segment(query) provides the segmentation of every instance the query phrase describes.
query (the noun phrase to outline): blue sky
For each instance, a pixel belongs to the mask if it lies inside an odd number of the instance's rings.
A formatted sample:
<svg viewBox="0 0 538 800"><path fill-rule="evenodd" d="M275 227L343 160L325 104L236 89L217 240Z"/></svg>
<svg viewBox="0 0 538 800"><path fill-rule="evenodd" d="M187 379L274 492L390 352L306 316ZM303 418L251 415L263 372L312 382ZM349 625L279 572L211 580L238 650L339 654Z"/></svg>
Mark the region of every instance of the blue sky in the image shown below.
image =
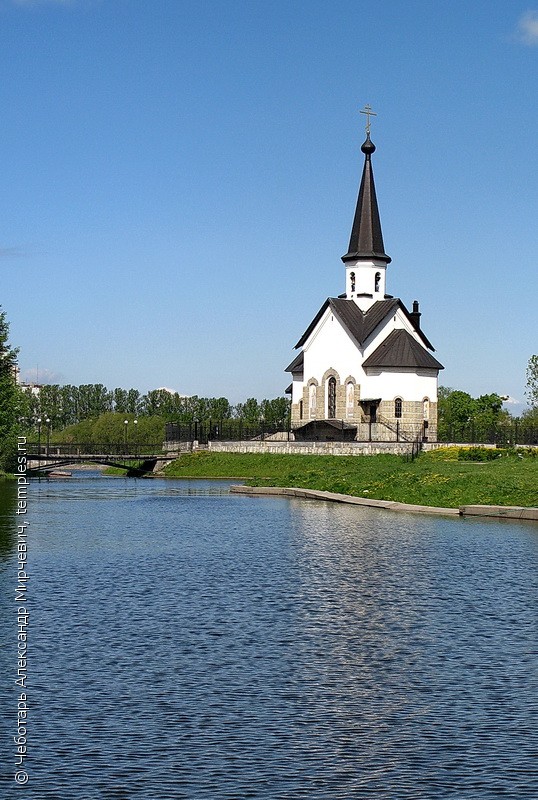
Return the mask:
<svg viewBox="0 0 538 800"><path fill-rule="evenodd" d="M293 346L325 299L345 290L341 255L346 252L361 172L364 119L358 110L369 102L378 115L372 122L373 164L386 250L393 260L388 269L387 290L408 304L420 300L423 327L445 367L440 383L478 395L495 391L523 402L527 359L537 351L538 157L538 3L498 0L479 2L420 0L335 0L328 2L199 0L0 0L0 157L2 180L0 227L1 304L11 324L11 342L19 347L22 376L48 382L148 388L166 386L184 393L240 399L278 396L290 380L283 370L294 356Z"/></svg>

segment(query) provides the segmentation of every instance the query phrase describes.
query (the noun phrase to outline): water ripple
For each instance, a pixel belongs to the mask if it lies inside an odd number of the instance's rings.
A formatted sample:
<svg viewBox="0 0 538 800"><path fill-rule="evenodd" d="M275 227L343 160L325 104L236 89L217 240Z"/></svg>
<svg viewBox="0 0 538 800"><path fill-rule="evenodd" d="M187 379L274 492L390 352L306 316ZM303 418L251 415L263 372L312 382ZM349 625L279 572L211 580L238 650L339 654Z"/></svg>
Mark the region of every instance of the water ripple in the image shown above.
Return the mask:
<svg viewBox="0 0 538 800"><path fill-rule="evenodd" d="M184 485L121 480L43 488L34 497L40 513L32 521L32 781L23 800L296 800L405 800L484 800L537 797L537 638L538 540L530 526L397 516L388 512L274 498L230 497L224 484Z"/></svg>

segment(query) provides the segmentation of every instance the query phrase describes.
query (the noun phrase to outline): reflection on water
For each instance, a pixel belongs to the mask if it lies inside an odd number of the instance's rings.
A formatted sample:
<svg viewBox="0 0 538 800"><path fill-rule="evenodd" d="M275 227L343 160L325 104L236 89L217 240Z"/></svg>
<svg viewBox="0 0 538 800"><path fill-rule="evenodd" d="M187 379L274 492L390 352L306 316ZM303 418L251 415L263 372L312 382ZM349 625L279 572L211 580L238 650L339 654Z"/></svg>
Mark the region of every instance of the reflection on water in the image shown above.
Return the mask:
<svg viewBox="0 0 538 800"><path fill-rule="evenodd" d="M290 499L228 496L225 483L84 478L71 482L41 482L32 488L31 564L33 593L32 663L33 739L31 792L24 798L200 800L285 799L416 798L431 800L538 796L536 753L538 534L532 525L439 519Z"/></svg>
<svg viewBox="0 0 538 800"><path fill-rule="evenodd" d="M7 555L8 557L16 546L16 512L17 492L16 483L11 481L0 481L0 564Z"/></svg>

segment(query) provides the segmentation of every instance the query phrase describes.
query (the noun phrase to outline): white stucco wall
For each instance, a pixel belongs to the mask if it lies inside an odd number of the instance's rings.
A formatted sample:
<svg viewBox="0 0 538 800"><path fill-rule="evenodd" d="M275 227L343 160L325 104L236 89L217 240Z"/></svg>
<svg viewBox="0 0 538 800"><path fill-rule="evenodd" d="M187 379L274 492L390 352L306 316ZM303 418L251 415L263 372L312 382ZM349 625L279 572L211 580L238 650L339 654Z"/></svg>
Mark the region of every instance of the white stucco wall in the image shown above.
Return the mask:
<svg viewBox="0 0 538 800"><path fill-rule="evenodd" d="M365 377L364 382L361 386L361 395L365 397L374 397L386 400L392 400L398 397L408 401L420 401L427 397L432 402L437 402L437 377L435 371L429 372L425 370L418 371L401 369L399 372L386 370L368 370L369 374Z"/></svg>
<svg viewBox="0 0 538 800"><path fill-rule="evenodd" d="M305 382L314 377L320 384L327 369L335 369L342 383L347 376L353 374L358 382L364 375L361 365L361 355L356 345L332 313L329 307L304 346L304 376Z"/></svg>
<svg viewBox="0 0 538 800"><path fill-rule="evenodd" d="M346 262L346 291L347 299L353 299L363 311L367 310L372 304L380 300L384 299L386 291L386 264L382 261L361 261ZM371 297L360 297L361 293L371 295ZM379 279L376 292L376 276L379 275Z"/></svg>
<svg viewBox="0 0 538 800"><path fill-rule="evenodd" d="M362 352L328 307L304 346L304 376L302 381L293 380L292 403L299 403L303 398L303 388L313 378L320 386L328 370L335 370L341 385L351 375L360 387L360 396L380 398L384 400L393 400L396 396L405 400L421 401L426 396L432 403L437 401L437 376L435 371L406 369L398 370L369 370L367 375L362 367L362 363L386 338L394 329L404 329L423 346L422 341L410 322L401 310L397 309L394 314L384 320L367 341ZM308 417L308 408L304 408L304 415Z"/></svg>
<svg viewBox="0 0 538 800"><path fill-rule="evenodd" d="M302 395L304 382L302 380L298 380L294 379L292 383L292 389L291 400L292 404L297 404L302 400L303 394Z"/></svg>

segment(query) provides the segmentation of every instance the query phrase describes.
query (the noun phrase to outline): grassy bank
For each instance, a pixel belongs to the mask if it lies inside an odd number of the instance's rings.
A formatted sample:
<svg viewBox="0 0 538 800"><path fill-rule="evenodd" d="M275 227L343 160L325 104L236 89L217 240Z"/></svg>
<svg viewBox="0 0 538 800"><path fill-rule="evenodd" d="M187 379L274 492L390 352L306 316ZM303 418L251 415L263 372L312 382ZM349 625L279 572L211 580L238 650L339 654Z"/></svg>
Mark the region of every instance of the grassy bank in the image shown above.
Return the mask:
<svg viewBox="0 0 538 800"><path fill-rule="evenodd" d="M460 461L455 450L424 453L413 462L407 462L402 457L390 455L344 457L328 456L240 454L199 452L185 455L167 467L164 474L171 477L223 477L244 479L249 485L300 487L416 504L447 507L458 507L465 504L482 504L532 506L538 506L538 458L521 457L514 453L504 453L493 461Z"/></svg>

